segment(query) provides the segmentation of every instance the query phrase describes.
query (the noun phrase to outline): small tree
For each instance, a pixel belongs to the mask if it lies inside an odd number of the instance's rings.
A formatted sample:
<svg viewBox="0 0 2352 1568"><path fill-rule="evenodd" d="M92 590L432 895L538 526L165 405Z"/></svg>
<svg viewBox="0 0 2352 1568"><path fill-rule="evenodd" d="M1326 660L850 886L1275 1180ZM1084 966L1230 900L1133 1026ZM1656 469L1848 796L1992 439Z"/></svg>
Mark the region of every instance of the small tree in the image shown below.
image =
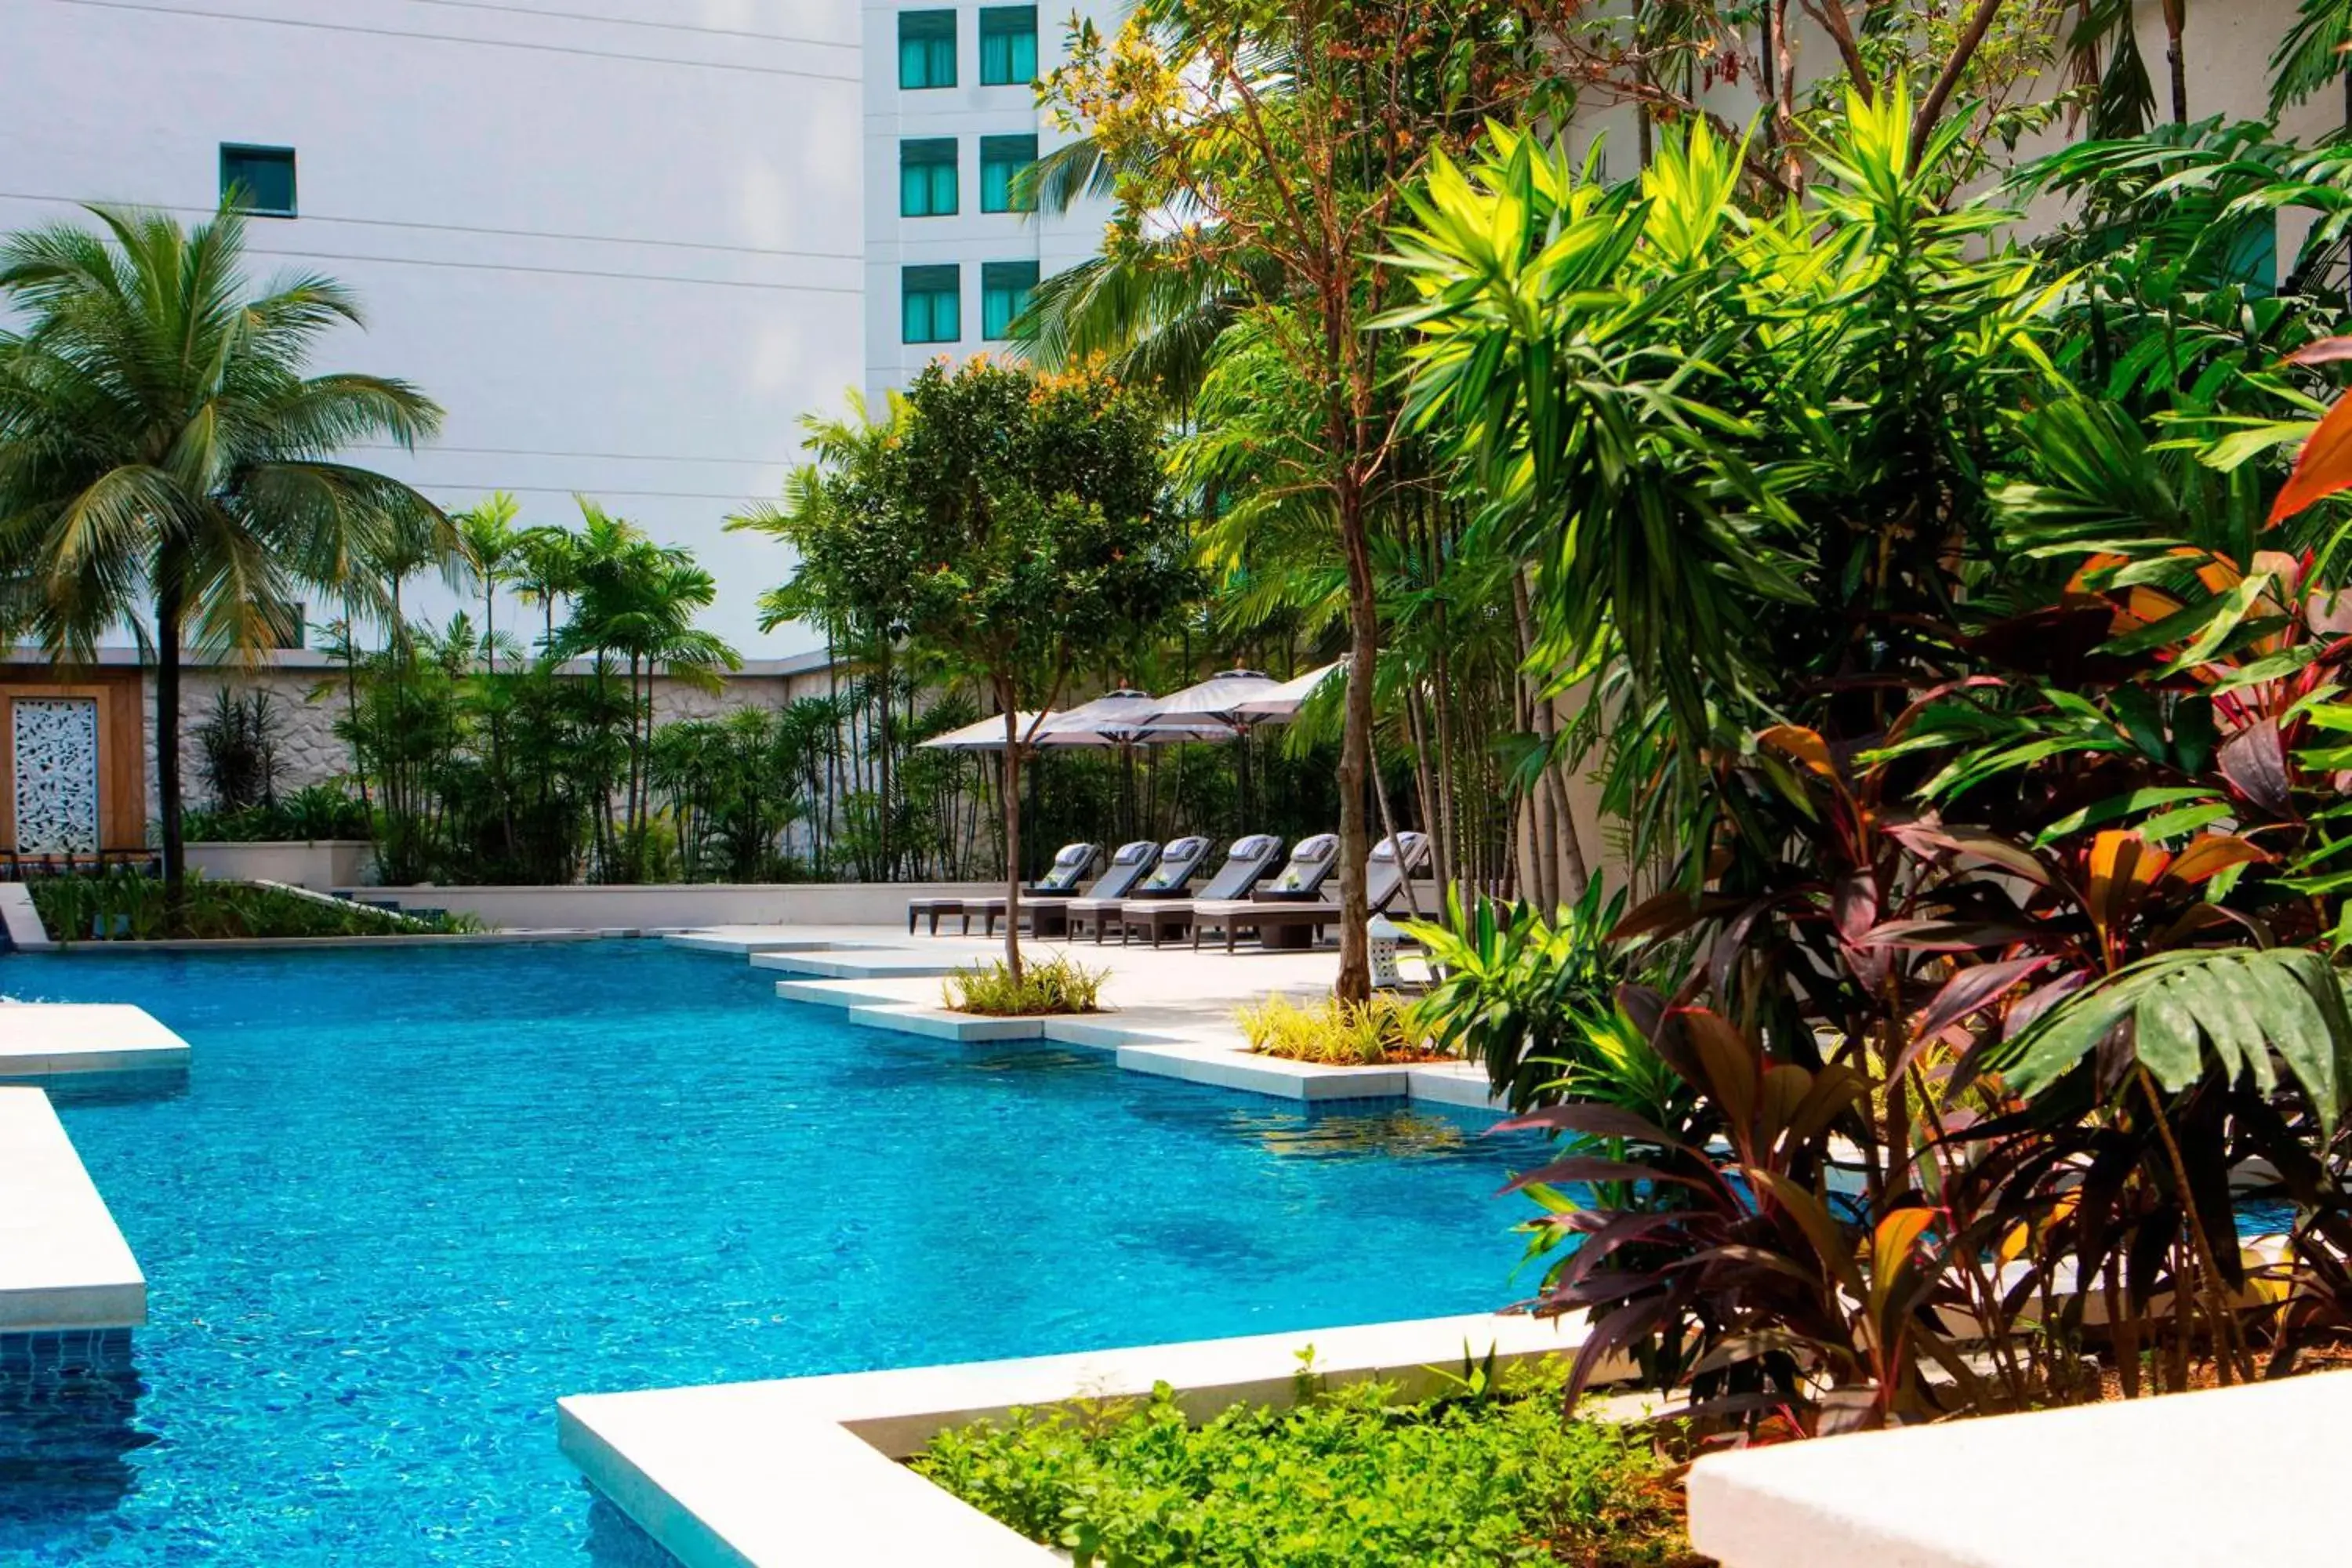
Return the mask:
<svg viewBox="0 0 2352 1568"><path fill-rule="evenodd" d="M1162 504L1161 428L1145 402L1094 371L1045 377L981 359L953 371L934 363L906 394L881 449L850 468L808 471L795 479L796 505L772 527L800 552L797 584L856 582L868 604L887 604L893 626L915 652L930 654L983 683L1004 714L1003 795L1008 910L1005 963L1020 974L1021 771L1036 738L1036 723L1021 723L1023 710L1046 710L1062 699L1073 670L1132 649L1174 616L1197 589L1183 530Z"/></svg>

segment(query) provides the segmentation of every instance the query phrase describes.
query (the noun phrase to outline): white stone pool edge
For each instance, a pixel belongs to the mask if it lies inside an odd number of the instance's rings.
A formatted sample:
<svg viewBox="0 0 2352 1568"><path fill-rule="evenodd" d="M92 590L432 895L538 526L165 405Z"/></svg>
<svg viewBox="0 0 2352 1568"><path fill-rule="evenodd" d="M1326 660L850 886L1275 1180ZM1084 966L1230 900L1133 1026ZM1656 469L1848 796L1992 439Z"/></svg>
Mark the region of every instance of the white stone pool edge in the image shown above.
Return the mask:
<svg viewBox="0 0 2352 1568"><path fill-rule="evenodd" d="M1575 1352L1583 1342L1584 1321L1476 1314L994 1362L565 1398L558 1403L559 1447L596 1489L688 1568L757 1568L839 1562L868 1568L1037 1568L1064 1560L940 1490L899 1462L948 1427L1070 1400L1144 1395L1160 1381L1171 1384L1196 1420L1237 1404L1286 1404L1297 1394L1303 1364L1325 1386L1375 1378L1400 1383L1411 1393L1433 1392L1444 1371L1494 1352L1498 1366Z"/></svg>

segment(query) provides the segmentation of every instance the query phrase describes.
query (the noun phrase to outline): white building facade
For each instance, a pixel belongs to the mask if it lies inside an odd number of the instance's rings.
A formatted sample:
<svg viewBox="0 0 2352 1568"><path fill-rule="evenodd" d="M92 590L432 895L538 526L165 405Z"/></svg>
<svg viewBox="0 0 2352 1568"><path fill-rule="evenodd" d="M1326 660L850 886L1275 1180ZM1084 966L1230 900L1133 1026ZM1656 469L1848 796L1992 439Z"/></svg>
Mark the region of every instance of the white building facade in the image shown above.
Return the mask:
<svg viewBox="0 0 2352 1568"><path fill-rule="evenodd" d="M1096 253L1110 205L1100 199L1083 199L1063 213L1020 211L1013 177L1056 142L1051 115L1038 106L1035 80L1066 57L1069 10L941 0L864 0L865 111L865 388L877 413L887 391L903 387L932 360L1005 352L1011 324L1038 282ZM1080 7L1106 29L1115 25L1112 6Z"/></svg>
<svg viewBox="0 0 2352 1568"><path fill-rule="evenodd" d="M249 237L256 272L322 271L358 291L370 328L331 337L316 367L398 374L447 407L443 438L412 461L394 450L356 454L460 508L499 488L517 494L527 523L577 522L572 493L590 494L663 542L688 545L719 581L719 602L706 622L749 655L790 654L814 639L758 630L756 597L788 570L772 542L722 531L728 514L775 494L800 449L799 417L862 382L858 14L843 0L0 0L0 231L76 216L74 203L98 201L166 208L191 222L212 211L230 180L242 181L257 210ZM521 626L528 613L502 605L501 625ZM422 606L436 616L457 602L446 594Z"/></svg>

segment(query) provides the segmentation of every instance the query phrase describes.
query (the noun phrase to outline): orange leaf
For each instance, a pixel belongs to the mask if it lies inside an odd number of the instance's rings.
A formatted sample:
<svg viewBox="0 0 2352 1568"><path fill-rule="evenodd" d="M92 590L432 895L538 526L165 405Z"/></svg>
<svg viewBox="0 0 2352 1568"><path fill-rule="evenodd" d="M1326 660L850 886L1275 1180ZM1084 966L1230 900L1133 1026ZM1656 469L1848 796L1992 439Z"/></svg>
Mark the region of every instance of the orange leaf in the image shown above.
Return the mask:
<svg viewBox="0 0 2352 1568"><path fill-rule="evenodd" d="M2272 858L2263 850L2242 838L2232 836L2208 834L2196 838L2180 851L2166 873L2172 879L2193 884L2210 879L2231 866L2268 861Z"/></svg>
<svg viewBox="0 0 2352 1568"><path fill-rule="evenodd" d="M2319 500L2352 486L2352 396L2333 404L2300 452L2289 479L2273 503L2269 521L2274 525L2296 515Z"/></svg>
<svg viewBox="0 0 2352 1568"><path fill-rule="evenodd" d="M1760 743L1784 754L1822 777L1834 779L1835 774L1826 742L1815 731L1797 726L1781 725L1765 731L1758 737Z"/></svg>

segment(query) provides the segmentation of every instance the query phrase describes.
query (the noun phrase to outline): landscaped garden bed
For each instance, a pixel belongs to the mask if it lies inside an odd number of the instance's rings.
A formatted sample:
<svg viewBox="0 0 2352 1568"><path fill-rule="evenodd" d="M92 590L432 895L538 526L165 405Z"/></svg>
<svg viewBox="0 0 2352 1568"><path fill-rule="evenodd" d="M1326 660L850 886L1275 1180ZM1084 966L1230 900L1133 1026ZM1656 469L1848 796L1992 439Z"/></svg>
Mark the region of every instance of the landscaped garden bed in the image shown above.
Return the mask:
<svg viewBox="0 0 2352 1568"><path fill-rule="evenodd" d="M912 1462L931 1481L1031 1539L1068 1551L1076 1564L1122 1568L1426 1568L1511 1563L1626 1568L1697 1563L1682 1533L1680 1494L1646 1436L1606 1422L1561 1418L1564 1371L1550 1361L1494 1378L1474 1368L1444 1396L1398 1404L1395 1385L1372 1381L1307 1394L1293 1407L1238 1406L1194 1426L1164 1384L1148 1399L1076 1404L949 1430Z"/></svg>
<svg viewBox="0 0 2352 1568"><path fill-rule="evenodd" d="M184 907L174 920L162 879L120 868L97 876L37 879L26 884L46 931L58 942L404 937L466 934L483 929L471 916L406 914L277 886L192 877L186 884Z"/></svg>
<svg viewBox="0 0 2352 1568"><path fill-rule="evenodd" d="M966 966L949 979L942 991L946 1006L952 1011L987 1016L1016 1017L1098 1014L1106 1010L1100 1000L1106 971L1091 970L1065 956L1027 963L1017 975L1003 962Z"/></svg>

